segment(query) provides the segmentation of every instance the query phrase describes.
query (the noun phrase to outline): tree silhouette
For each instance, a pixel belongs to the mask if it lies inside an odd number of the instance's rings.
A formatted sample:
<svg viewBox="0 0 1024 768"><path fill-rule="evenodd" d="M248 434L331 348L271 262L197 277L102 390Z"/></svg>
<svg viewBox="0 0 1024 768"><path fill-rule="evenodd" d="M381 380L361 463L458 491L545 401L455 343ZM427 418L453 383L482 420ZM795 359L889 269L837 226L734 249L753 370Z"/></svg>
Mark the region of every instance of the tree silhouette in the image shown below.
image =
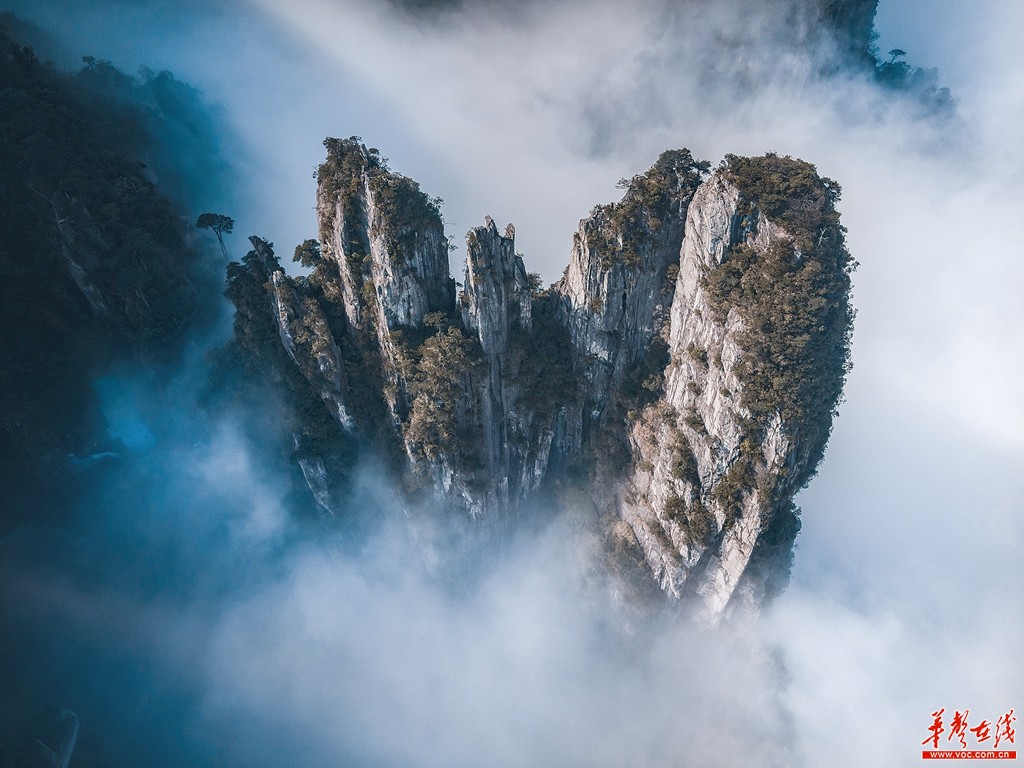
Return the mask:
<svg viewBox="0 0 1024 768"><path fill-rule="evenodd" d="M229 260L223 240L222 235L225 233L231 233L234 225L234 220L227 216L208 212L200 215L196 222L196 227L200 229L211 229L216 236L220 245L225 261Z"/></svg>
<svg viewBox="0 0 1024 768"><path fill-rule="evenodd" d="M295 248L293 261L301 263L303 267L311 268L316 266L321 257L321 251L319 242L314 239L307 239Z"/></svg>

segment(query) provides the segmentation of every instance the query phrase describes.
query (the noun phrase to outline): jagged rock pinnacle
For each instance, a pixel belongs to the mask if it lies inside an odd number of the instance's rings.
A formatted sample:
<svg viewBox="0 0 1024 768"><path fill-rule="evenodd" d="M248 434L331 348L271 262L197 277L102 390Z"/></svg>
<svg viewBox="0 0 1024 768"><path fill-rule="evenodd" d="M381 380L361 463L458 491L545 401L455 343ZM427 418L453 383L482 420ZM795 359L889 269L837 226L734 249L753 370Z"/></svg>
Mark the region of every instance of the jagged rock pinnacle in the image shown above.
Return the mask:
<svg viewBox="0 0 1024 768"><path fill-rule="evenodd" d="M356 140L329 140L317 187L323 255L309 278L295 282L271 265L265 268L282 349L347 434L376 435L378 450L401 445L407 485L478 521L510 522L546 482L571 485L588 493L602 514L622 522L610 527L619 548L633 546L667 595L688 602L710 622L744 607L755 607L785 585L799 518L791 497L809 480L823 452L848 365L852 311L848 305L850 260L834 206L839 187L802 161L771 155L759 158L728 157L715 172L684 149L663 153L650 170L627 181L621 202L597 207L579 224L565 276L547 291L531 283L509 223L502 234L491 217L468 233L464 286L457 303L447 268L447 244L437 204ZM330 496L326 465L307 450L301 466L321 507Z"/></svg>

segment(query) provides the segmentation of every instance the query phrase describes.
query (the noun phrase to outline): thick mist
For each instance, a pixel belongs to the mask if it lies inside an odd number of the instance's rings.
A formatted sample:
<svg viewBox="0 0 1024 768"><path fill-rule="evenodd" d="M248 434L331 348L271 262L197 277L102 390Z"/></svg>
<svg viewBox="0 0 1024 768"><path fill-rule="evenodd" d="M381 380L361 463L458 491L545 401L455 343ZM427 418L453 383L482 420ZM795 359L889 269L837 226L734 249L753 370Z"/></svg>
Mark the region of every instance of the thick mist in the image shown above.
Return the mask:
<svg viewBox="0 0 1024 768"><path fill-rule="evenodd" d="M616 606L597 561L589 508L575 509L467 556L458 583L423 550L443 521L406 521L400 501L375 466L363 466L348 505L374 516L358 527L308 519L289 501L295 486L267 451L249 441L253 421L273 413L209 416L196 408L204 382L187 374L166 383L127 372L99 381L110 431L126 445L119 456L97 460L68 523L18 531L3 540L4 717L8 721L57 705L75 710L82 724L76 765L398 765L447 766L540 764L665 765L685 754L705 765L728 765L756 751L767 765L786 765L792 730L778 699L784 672L774 650L737 631L709 632Z"/></svg>
<svg viewBox="0 0 1024 768"><path fill-rule="evenodd" d="M707 632L668 619L642 621L607 596L607 584L592 574L585 510L572 510L471 564L472 581L459 589L440 576L379 468L364 466L350 506L362 526L310 522L310 507L269 447L252 439L254 420L275 418L272 401L260 413L208 414L197 406L206 376L203 352L225 339L204 339L173 381L121 370L99 383L109 423L129 449L88 469L91 484L65 527L17 532L0 540L4 717L51 706L73 708L83 723L74 765L708 765L914 765L935 709L965 709L992 720L1021 704L1024 591L1019 582L1024 482L1022 253L1013 229L1024 207L1020 153L1014 149L1024 104L1017 40L1024 14L1017 3L939 3L881 2L877 20L880 49L903 48L912 64L937 68L956 99L955 112L933 113L911 93L887 91L852 69L821 79L815 64L831 44L812 35L802 54L780 44L772 18L759 3L607 2L404 4L316 0L300 3L26 3L13 10L48 29L66 50L108 58L123 68L168 68L219 106L232 134L237 234L259 233L277 242L281 253L315 232L312 168L322 159L322 137L360 135L444 204L454 241L486 215L514 223L528 268L555 280L567 260L574 223L596 203L616 199L615 181L648 168L663 148L686 146L701 159L774 150L807 159L844 187L840 208L854 258L857 322L847 394L820 473L799 497L803 522L791 588L750 627Z"/></svg>

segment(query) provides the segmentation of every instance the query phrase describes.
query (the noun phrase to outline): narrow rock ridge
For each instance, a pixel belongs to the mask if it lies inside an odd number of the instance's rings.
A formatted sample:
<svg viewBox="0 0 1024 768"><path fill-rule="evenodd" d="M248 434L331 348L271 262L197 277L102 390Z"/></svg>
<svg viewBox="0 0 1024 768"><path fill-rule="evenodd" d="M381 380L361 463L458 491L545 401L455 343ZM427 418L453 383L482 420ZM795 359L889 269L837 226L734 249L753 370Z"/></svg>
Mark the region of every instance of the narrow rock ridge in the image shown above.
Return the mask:
<svg viewBox="0 0 1024 768"><path fill-rule="evenodd" d="M846 303L851 265L829 195L824 195L808 213L818 243L809 244L797 225L789 229L764 215L756 200L742 194L728 166L713 175L695 194L689 210L669 328L669 364L663 397L642 412L628 430L633 463L619 500L619 513L631 526L662 588L673 596L693 598L701 614L713 623L733 608L751 609L784 585L799 521L791 496L807 483L822 453L845 371L852 314ZM777 375L788 375L802 365L835 366L818 372L821 380L834 382L825 403L802 402L795 407L773 402L766 408L751 392L758 380L750 375L753 351L767 345L751 324L763 323L757 303L820 270L823 264L832 271L813 294L802 296L805 308L794 310L790 326L770 330L796 350ZM777 269L779 282L747 305L720 306L721 276L730 266L730 259L745 259L755 267ZM801 340L801 333L824 316L832 312L835 329ZM770 155L762 165L784 165L793 173L813 173L813 167ZM815 304L815 293L824 298L829 282L837 305ZM828 350L834 359L814 359L816 345ZM776 312L771 321L784 325L786 316ZM823 183L814 175L814 191Z"/></svg>
<svg viewBox="0 0 1024 768"><path fill-rule="evenodd" d="M422 193L415 181L391 172L377 151L354 140L326 139L327 158L318 170L317 208L323 258L334 262L339 280L342 308L352 336L364 347L371 347L382 361L381 370L387 381L384 394L396 428L407 418L409 409L409 383L405 375L400 338L394 332L420 328L429 312L453 313L454 309L454 283L448 272L448 244L437 203Z"/></svg>
<svg viewBox="0 0 1024 768"><path fill-rule="evenodd" d="M732 309L724 323L715 322L701 277L720 262L744 234L738 222L739 191L717 174L701 187L691 204L681 256L669 331L669 364L663 398L645 409L628 431L634 461L620 504L620 514L630 524L656 577L667 592L679 598L686 589L699 596L710 616L722 613L756 544L765 500L756 486L745 490L738 509L716 492L739 456L743 431L739 422L744 414L736 399L742 388L735 369L743 353L738 338L744 323L739 313ZM768 441L756 448L755 470L757 477L777 475L789 443L776 428ZM781 234L769 221L756 228L761 251L768 240Z"/></svg>
<svg viewBox="0 0 1024 768"><path fill-rule="evenodd" d="M566 271L558 283L543 290L516 252L513 225L501 232L491 218L468 233L464 285L456 303L438 203L355 139L327 139L328 158L317 175L321 247L310 276L291 279L256 247L254 262L262 260L280 348L302 377L294 413L315 412L299 395L307 387L341 430L381 455L397 449L413 507L430 500L488 526L509 524L543 485L589 491L619 557L632 546L663 590L711 623L743 608L755 608L786 585L799 518L791 497L809 480L823 453L848 366L852 313L848 300L851 263L834 205L839 188L808 164L788 157L727 158L714 173L684 149L663 153L649 171L624 182L621 202L597 207L579 225ZM342 465L325 429L299 427L293 448L316 504L334 513L344 480L331 469Z"/></svg>
<svg viewBox="0 0 1024 768"><path fill-rule="evenodd" d="M485 226L473 228L467 236L467 257L463 292L460 297L463 323L467 332L478 341L483 358L478 379L473 382L473 406L479 436L477 477L481 501L471 507L476 514L496 514L518 505L536 488L545 476L553 433L550 422L542 411L524 401L526 379L520 375L529 355L529 341L533 336L533 296L522 258L515 251L515 228L509 223L503 236L488 215ZM465 446L455 446L455 453L464 453Z"/></svg>
<svg viewBox="0 0 1024 768"><path fill-rule="evenodd" d="M499 362L508 350L510 335L516 328L528 334L532 326L531 293L523 260L515 251L515 230L512 224L507 225L504 236L500 235L491 217L487 216L485 226L473 228L467 236L467 258L463 298L461 304L463 322L467 330L477 335L484 353L488 358ZM499 367L496 378L501 379Z"/></svg>
<svg viewBox="0 0 1024 768"><path fill-rule="evenodd" d="M636 376L644 371L657 379L664 346L658 335L665 322L675 285L669 269L678 262L688 204L709 164L695 161L687 150L665 152L647 173L619 183L627 189L620 203L596 207L578 226L568 266L553 290L559 298L559 321L569 331L580 389L575 408L570 409L565 435L561 435L561 450L571 456L593 440L592 432L606 418L621 419L623 412L606 413L609 400L614 394L626 394L631 409L645 382Z"/></svg>

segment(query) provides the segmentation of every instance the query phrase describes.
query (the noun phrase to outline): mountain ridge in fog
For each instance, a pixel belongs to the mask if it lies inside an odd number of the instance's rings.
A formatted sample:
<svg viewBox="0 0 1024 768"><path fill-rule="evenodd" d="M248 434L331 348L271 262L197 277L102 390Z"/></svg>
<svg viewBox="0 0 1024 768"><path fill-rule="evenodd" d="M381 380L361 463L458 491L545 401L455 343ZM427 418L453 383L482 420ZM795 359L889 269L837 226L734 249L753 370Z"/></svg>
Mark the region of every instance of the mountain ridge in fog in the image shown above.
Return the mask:
<svg viewBox="0 0 1024 768"><path fill-rule="evenodd" d="M61 706L81 714L82 732L72 765L257 764L473 765L492 762L667 764L683 756L731 765L753 754L772 766L794 763L793 728L784 700L787 670L772 655L722 626L710 641L622 608L663 604L657 587L680 594L708 618L763 601L784 586L799 520L786 500L820 460L846 360L833 354L822 393L803 388L814 366L785 366L799 377L754 398L740 376L771 385L770 370L740 371L746 344L782 354L787 335L743 338L739 318L774 319L781 305L824 291L835 352L848 329L841 227L832 217L838 187L806 164L784 156L732 157L714 172L678 155L627 181L622 201L598 207L581 224L566 275L554 288L540 286L516 253L516 232L489 221L473 230L462 294L452 288L430 197L398 205L412 184L381 174L397 200L375 203L380 219L418 224L373 228L366 195L348 207L342 190L321 194L322 214L364 242L354 249L328 227L300 249L315 272L306 281L277 271L265 240L232 272L238 301L249 310L249 374L235 348L215 353L219 381L204 381L215 363L201 353L224 342L201 311L167 315L175 330L134 351L117 330L115 355L88 357L92 365L60 381L79 398L44 397L52 383L16 382L42 424L50 404L68 405L41 454L60 475L11 472L8 488L56 486L60 499L21 517L2 541L0 763L24 766L43 758L33 739L55 746ZM217 259L187 227L201 211L232 211L152 168L114 176L116 196L132 190L179 222L166 225L181 267L200 304L219 301L219 287L199 261ZM68 302L75 310L57 324L87 335L107 321L89 301L90 284L113 316L131 303L138 319L164 311L135 279L76 282L57 238L50 264L63 289L42 318L44 329ZM116 197L84 205L97 227L83 227L81 208L69 208L100 262L117 239L103 236L122 200ZM432 581L446 560L489 556L508 548L471 572L479 584L435 592ZM415 260L363 261L376 237L396 253L421 236L439 250L429 270ZM831 258L833 285L798 280L787 268L807 258ZM697 214L722 247L722 269L698 259ZM595 492L582 447L606 463L596 473L629 484L628 492ZM743 423L741 407L758 418L785 408L802 441L787 443L785 422ZM530 491L547 431L560 466ZM760 263L772 265L773 291L747 272ZM577 564L574 536L582 527L592 550ZM52 225L54 191L37 186L48 198L37 217ZM507 510L516 535L487 527ZM441 516L420 501L441 487ZM434 282L419 301L413 285L429 271ZM16 302L19 329L40 319ZM14 446L30 423L6 422ZM890 66L891 81L929 89ZM349 397L362 385L370 418ZM345 304L344 267L358 277ZM599 588L576 590L577 568ZM48 343L31 351L61 352L76 344ZM131 266L153 270L145 248ZM814 231L799 231L799 218L810 214ZM608 615L591 603L621 601ZM352 341L362 321L369 341ZM690 260L680 258L690 230Z"/></svg>
<svg viewBox="0 0 1024 768"><path fill-rule="evenodd" d="M661 589L713 623L739 605L752 609L784 586L800 520L791 497L810 480L823 453L848 366L853 313L849 303L851 260L835 208L839 187L805 162L775 155L752 158L728 157L714 173L686 150L665 151L650 170L623 181L624 197L581 220L562 280L545 289L516 251L514 225L501 232L491 218L467 234L467 259L461 291L447 272L448 248L438 203L357 139L326 139L328 155L317 174L320 238L295 250L311 275L289 278L268 243L256 237L244 261L230 265L228 295L236 305L234 340L226 358L261 387L272 381L286 408L277 442L290 447L311 495L325 515L345 518L347 485L361 451L384 455L395 483L404 487L413 518L436 506L458 527L506 530L541 498L576 491L588 497L600 520L610 570L645 559ZM446 550L444 523L429 548Z"/></svg>

